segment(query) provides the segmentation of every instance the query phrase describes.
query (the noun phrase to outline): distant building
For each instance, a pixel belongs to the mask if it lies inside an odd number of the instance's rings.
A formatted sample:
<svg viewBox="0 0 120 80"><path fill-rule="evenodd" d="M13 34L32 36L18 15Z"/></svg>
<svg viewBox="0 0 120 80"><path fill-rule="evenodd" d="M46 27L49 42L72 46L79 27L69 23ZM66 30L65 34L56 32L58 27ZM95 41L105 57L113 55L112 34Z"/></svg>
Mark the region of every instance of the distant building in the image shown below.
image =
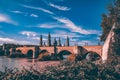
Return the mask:
<svg viewBox="0 0 120 80"><path fill-rule="evenodd" d="M41 34L40 37L40 41L39 45L42 46L48 46L51 47L49 46L54 46L54 43L56 43L56 46L62 46L60 37L59 37L57 42L56 38L54 38L53 44L51 41L51 34L49 32L48 35L47 45L45 44L47 43L43 42L43 39L41 38L43 38ZM69 37L67 36L65 45L63 46L70 46L69 39ZM51 43L52 43L52 44L51 45Z"/></svg>
<svg viewBox="0 0 120 80"><path fill-rule="evenodd" d="M59 36L58 42L58 46L63 46L61 44L61 40Z"/></svg>
<svg viewBox="0 0 120 80"><path fill-rule="evenodd" d="M51 36L49 32L48 37L48 46L51 46Z"/></svg>
<svg viewBox="0 0 120 80"><path fill-rule="evenodd" d="M40 35L40 46L43 46L43 42L42 35Z"/></svg>
<svg viewBox="0 0 120 80"><path fill-rule="evenodd" d="M66 42L66 46L69 46L69 37L67 36Z"/></svg>

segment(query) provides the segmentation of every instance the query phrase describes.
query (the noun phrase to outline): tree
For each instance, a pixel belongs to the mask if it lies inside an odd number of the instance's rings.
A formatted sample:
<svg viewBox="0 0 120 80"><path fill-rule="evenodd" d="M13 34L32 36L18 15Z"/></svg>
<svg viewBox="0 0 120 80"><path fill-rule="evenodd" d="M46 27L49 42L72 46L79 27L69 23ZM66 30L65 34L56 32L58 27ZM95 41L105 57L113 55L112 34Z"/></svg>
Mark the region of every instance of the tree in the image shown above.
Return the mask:
<svg viewBox="0 0 120 80"><path fill-rule="evenodd" d="M114 41L112 43L112 51L113 55L115 55L120 56L120 24L118 24L120 23L116 24L116 28L114 30Z"/></svg>
<svg viewBox="0 0 120 80"><path fill-rule="evenodd" d="M109 14L103 14L102 17L102 21L101 25L103 32L101 36L101 41L105 41L114 23L116 24L115 27L114 31L113 29L114 33L114 38L113 36L114 40L112 42L112 48L111 46L112 52L115 56L116 54L119 55L120 55L120 0L115 0L115 2L114 2L110 5L108 6L108 10Z"/></svg>

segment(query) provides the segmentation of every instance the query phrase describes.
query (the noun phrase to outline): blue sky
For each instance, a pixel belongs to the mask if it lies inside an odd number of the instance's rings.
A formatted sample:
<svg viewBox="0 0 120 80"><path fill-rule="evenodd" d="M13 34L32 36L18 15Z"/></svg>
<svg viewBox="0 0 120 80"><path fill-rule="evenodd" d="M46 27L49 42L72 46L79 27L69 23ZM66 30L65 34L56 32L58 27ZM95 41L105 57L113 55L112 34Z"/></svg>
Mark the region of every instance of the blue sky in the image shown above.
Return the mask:
<svg viewBox="0 0 120 80"><path fill-rule="evenodd" d="M70 44L74 46L75 42L79 45L84 45L85 42L88 42L89 45L95 45L97 44L99 40L99 36L101 35L102 31L100 25L102 17L101 16L102 13L107 13L107 8L106 10L107 5L113 0L0 0L0 44L7 42L9 43L28 44L39 44L39 37L41 33L45 39L43 39L46 43L47 39L47 35L50 31L52 37L52 41L56 36L56 38L61 37L62 43L64 44L66 40L67 34L70 38Z"/></svg>

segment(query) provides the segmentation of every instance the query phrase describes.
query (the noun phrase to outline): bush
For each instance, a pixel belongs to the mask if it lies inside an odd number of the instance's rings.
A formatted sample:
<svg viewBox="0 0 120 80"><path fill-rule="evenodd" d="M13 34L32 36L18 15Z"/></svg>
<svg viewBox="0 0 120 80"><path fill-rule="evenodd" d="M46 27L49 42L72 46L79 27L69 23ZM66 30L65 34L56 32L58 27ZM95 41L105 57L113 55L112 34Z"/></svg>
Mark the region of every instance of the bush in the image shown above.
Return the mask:
<svg viewBox="0 0 120 80"><path fill-rule="evenodd" d="M118 63L114 64L114 66L109 62L108 62L104 64L97 64L90 62L86 60L81 60L83 61L73 62L75 61L68 62L70 61L63 61L59 64L56 66L50 66L44 67L46 68L42 71L35 69L31 67L32 68L28 69L23 68L23 70L11 69L7 69L6 67L3 73L1 70L0 75L0 80L119 80L120 78L120 64ZM113 62L115 61L113 60L112 60Z"/></svg>
<svg viewBox="0 0 120 80"><path fill-rule="evenodd" d="M21 53L22 54L12 54L8 57L13 58L26 58L27 56L26 55Z"/></svg>

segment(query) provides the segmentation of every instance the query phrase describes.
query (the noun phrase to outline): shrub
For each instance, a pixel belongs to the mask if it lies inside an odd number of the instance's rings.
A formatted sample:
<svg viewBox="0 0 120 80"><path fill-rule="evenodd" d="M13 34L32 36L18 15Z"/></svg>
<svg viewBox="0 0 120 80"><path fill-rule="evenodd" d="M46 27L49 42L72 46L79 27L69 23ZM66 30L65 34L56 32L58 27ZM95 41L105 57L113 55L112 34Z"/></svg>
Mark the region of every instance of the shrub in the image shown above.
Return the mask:
<svg viewBox="0 0 120 80"><path fill-rule="evenodd" d="M23 58L28 57L26 55L21 53L22 54L12 54L8 57L13 58Z"/></svg>
<svg viewBox="0 0 120 80"><path fill-rule="evenodd" d="M117 62L114 66L109 62L108 62L104 64L96 64L86 60L83 60L81 61L76 62L72 61L61 61L61 63L56 66L50 66L44 67L46 68L42 71L35 69L31 67L30 69L26 69L24 68L21 70L13 69L9 69L5 68L4 72L0 71L0 80L119 80L120 78L120 64L118 63ZM113 59L112 61L114 61Z"/></svg>

